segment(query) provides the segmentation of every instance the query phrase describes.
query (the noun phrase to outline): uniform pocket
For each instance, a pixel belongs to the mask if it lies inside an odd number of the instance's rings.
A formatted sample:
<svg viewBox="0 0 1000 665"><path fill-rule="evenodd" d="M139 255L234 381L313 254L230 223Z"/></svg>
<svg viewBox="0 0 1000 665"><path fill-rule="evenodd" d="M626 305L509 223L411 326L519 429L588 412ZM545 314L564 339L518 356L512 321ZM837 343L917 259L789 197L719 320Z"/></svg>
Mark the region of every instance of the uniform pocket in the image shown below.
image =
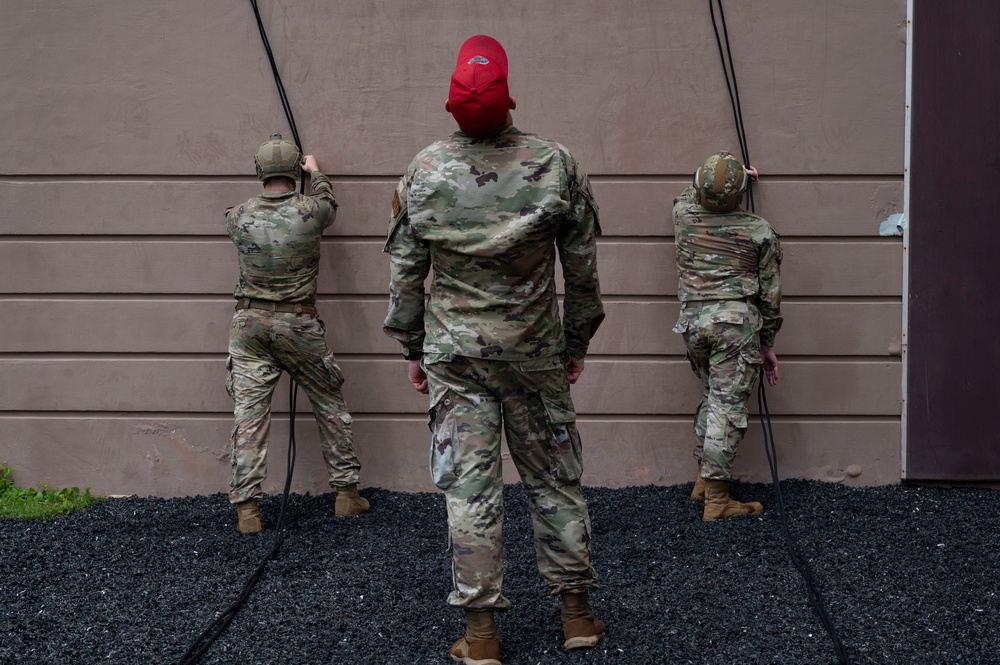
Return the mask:
<svg viewBox="0 0 1000 665"><path fill-rule="evenodd" d="M323 363L329 373L335 387L338 389L344 384L345 378L333 356L325 356L323 359Z"/></svg>
<svg viewBox="0 0 1000 665"><path fill-rule="evenodd" d="M682 304L681 309L678 314L678 318L671 332L680 333L684 333L688 332L694 328L694 318L690 311L686 310Z"/></svg>
<svg viewBox="0 0 1000 665"><path fill-rule="evenodd" d="M747 316L744 312L731 310L725 310L721 311L713 312L708 316L711 323L720 323L738 325L742 325L747 321Z"/></svg>
<svg viewBox="0 0 1000 665"><path fill-rule="evenodd" d="M754 306L749 307L749 319L754 333L758 333L762 329L763 323L763 318L758 308L754 304Z"/></svg>
<svg viewBox="0 0 1000 665"><path fill-rule="evenodd" d="M459 480L460 447L458 438L459 434L456 420L451 417L455 402L453 392L446 389L433 396L428 412L428 423L432 436L429 464L433 481L439 489L445 490L455 486Z"/></svg>
<svg viewBox="0 0 1000 665"><path fill-rule="evenodd" d="M755 345L749 345L742 348L740 352L741 359L748 365L762 365L762 358L759 347Z"/></svg>
<svg viewBox="0 0 1000 665"><path fill-rule="evenodd" d="M569 392L561 393L544 393L540 395L545 410L547 426L548 452L550 459L550 474L554 480L564 483L571 483L579 480L583 473L582 444L576 425L576 415Z"/></svg>
<svg viewBox="0 0 1000 665"><path fill-rule="evenodd" d="M562 394L550 394L542 393L541 397L546 413L547 422L554 425L560 425L576 422L576 415L570 394L567 392Z"/></svg>
<svg viewBox="0 0 1000 665"><path fill-rule="evenodd" d="M726 415L726 429L723 439L730 447L731 445L735 455L735 446L743 437L746 431L748 424L748 420L746 410L734 413L730 413Z"/></svg>
<svg viewBox="0 0 1000 665"><path fill-rule="evenodd" d="M539 372L555 370L566 367L563 359L559 356L548 356L550 357L528 360L519 362L518 366L521 372Z"/></svg>

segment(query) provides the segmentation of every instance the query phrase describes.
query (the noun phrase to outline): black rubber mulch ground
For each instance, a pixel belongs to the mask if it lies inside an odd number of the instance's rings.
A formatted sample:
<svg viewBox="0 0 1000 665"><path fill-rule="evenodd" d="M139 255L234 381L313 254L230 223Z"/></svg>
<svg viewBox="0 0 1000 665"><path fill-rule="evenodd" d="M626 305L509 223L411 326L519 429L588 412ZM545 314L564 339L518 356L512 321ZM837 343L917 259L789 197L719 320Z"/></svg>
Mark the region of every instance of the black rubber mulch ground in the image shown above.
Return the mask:
<svg viewBox="0 0 1000 665"><path fill-rule="evenodd" d="M769 509L763 516L706 525L688 498L689 486L588 489L595 538L594 559L604 584L592 597L598 614L608 623L608 637L595 651L567 653L562 648L557 604L538 583L525 500L519 486L507 487L506 591L515 608L500 617L503 664L571 663L824 664L837 662L832 642L809 605L804 582L789 560L769 485L733 485L736 498L760 498ZM228 607L273 542L273 532L242 537L234 527L235 512L222 495L178 499L114 499L85 512L46 522L0 521L0 664L176 663L217 613ZM983 489L946 489L899 486L859 489L808 481L785 481L782 485L792 529L813 570L852 663L939 664L1000 662L998 583L1000 492ZM362 518L332 518L333 496L291 496L286 516L289 531L281 550L228 630L200 661L207 664L346 663L450 663L447 650L463 629L462 615L443 603L450 586L443 499L438 495L365 490L375 509ZM274 524L280 498L264 499L264 518Z"/></svg>

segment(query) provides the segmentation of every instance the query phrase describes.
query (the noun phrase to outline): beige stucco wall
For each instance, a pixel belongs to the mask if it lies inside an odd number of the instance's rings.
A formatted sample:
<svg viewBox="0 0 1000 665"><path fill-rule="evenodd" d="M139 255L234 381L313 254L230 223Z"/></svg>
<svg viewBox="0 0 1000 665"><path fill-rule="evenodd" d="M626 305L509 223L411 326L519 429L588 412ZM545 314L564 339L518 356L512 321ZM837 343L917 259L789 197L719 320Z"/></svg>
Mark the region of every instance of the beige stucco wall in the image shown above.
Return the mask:
<svg viewBox="0 0 1000 665"><path fill-rule="evenodd" d="M98 493L172 496L221 492L227 487L231 403L224 389L224 360L237 266L221 213L257 191L251 154L276 129L289 135L249 2L80 0L34 4L0 0L4 65L0 70L0 112L5 128L0 167L0 460L15 468L19 483L91 487ZM394 181L419 149L454 128L443 107L457 46L472 33L491 33L508 49L516 125L566 143L591 174L605 229L598 256L608 315L574 396L581 419L589 484L607 486L685 483L692 475L690 419L700 392L672 326L677 310L670 203L706 154L738 145L707 4L682 0L468 3L442 1L261 1L264 19L305 149L317 155L341 202L339 218L324 243L319 306L345 373L366 486L428 491L426 398L410 390L396 346L381 334L389 267L380 251ZM768 393L782 475L872 485L900 480L900 358L902 251L900 239L878 237L879 222L902 207L905 67L905 0L852 0L835 3L761 0L725 4L751 155L763 174L756 207L783 236L786 324L777 341L782 381ZM295 491L325 490L315 426L301 396ZM769 479L759 426L753 424L736 463L740 479ZM273 429L270 492L283 484L287 421L279 415ZM287 382L278 388L277 409L287 409Z"/></svg>

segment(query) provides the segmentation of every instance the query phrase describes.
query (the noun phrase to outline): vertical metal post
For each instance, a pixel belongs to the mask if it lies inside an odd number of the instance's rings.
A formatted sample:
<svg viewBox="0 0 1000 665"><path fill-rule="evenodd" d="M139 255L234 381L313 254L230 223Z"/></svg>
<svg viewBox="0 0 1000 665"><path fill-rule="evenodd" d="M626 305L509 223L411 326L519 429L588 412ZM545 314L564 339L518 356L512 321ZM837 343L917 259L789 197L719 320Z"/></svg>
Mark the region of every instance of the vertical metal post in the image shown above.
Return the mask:
<svg viewBox="0 0 1000 665"><path fill-rule="evenodd" d="M910 210L910 179L911 125L913 29L913 0L907 0L906 27L906 43L904 141L904 179L903 202L904 222L903 226L902 299L901 364L901 417L900 421L901 439L901 476L904 480L907 476L907 395L908 373L908 322L909 300L909 230L911 221Z"/></svg>

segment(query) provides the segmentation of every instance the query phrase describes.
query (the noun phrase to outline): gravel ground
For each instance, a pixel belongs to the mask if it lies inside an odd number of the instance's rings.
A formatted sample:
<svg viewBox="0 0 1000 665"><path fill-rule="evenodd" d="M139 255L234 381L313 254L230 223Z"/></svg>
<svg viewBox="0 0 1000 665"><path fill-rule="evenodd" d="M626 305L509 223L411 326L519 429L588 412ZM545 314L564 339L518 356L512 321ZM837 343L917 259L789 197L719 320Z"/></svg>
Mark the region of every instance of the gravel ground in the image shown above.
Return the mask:
<svg viewBox="0 0 1000 665"><path fill-rule="evenodd" d="M769 509L761 516L705 525L688 497L691 485L587 490L594 531L594 559L604 585L591 596L597 613L608 623L608 638L590 652L563 651L557 604L541 587L535 568L526 501L519 486L507 487L506 590L515 607L499 617L504 665L557 663L836 664L834 646L808 602L804 580L790 563L770 485L734 484L735 498L762 500ZM0 519L0 664L177 663L211 621L235 600L249 575L273 547L274 531L242 536L235 530L235 511L222 494L178 499L114 499L81 513L43 522ZM852 663L941 664L1000 662L997 584L999 492L986 489L949 489L903 486L857 489L810 481L782 481L786 512ZM461 613L444 605L450 577L442 496L366 489L374 511L360 518L333 518L333 495L289 497L286 539L230 627L200 660L204 664L347 663L449 663L448 648L464 629ZM267 497L262 503L265 521L276 522L281 497Z"/></svg>

